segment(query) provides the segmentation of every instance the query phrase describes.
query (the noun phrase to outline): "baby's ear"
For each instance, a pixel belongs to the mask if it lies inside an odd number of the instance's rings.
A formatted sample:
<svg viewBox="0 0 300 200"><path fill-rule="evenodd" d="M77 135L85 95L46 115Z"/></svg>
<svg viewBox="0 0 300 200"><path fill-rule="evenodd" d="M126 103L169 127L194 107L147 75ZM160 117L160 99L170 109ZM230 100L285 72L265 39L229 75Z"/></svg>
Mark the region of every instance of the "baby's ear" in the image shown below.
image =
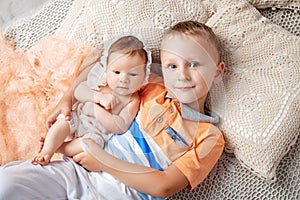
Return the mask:
<svg viewBox="0 0 300 200"><path fill-rule="evenodd" d="M217 66L217 69L215 73L214 79L214 83L219 83L221 81L224 74L225 63L223 62L219 62Z"/></svg>

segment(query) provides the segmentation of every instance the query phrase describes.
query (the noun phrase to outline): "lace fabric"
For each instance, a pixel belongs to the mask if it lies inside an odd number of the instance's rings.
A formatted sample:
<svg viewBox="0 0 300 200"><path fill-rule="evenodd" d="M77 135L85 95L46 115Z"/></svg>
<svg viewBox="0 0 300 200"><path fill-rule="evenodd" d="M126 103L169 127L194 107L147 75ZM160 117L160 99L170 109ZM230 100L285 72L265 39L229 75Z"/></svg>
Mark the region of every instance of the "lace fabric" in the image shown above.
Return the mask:
<svg viewBox="0 0 300 200"><path fill-rule="evenodd" d="M276 181L276 168L280 160L289 150L291 145L294 144L299 132L298 124L299 118L299 81L300 72L299 68L300 58L300 38L294 35L280 27L261 15L252 5L245 1L232 0L229 2L224 0L220 0L215 3L213 8L214 14L207 22L219 37L222 45L221 56L226 64L226 69L223 81L224 81L226 98L225 106L222 106L220 111L214 110L222 119L219 127L223 131L226 141L226 151L234 153L244 166L257 175L271 182ZM225 114L220 113L225 109Z"/></svg>
<svg viewBox="0 0 300 200"><path fill-rule="evenodd" d="M66 0L62 1L58 0L51 0L44 5L35 13L22 19L15 21L4 30L7 39L14 41L16 43L15 47L25 50L27 50L38 41L45 37L46 37L54 33L57 28L60 27L61 23L64 19L73 3L74 0Z"/></svg>
<svg viewBox="0 0 300 200"><path fill-rule="evenodd" d="M251 4L257 8L262 9L270 8L271 7L273 9L279 8L282 9L288 9L298 11L300 10L300 0L288 0L284 1L280 0L248 0Z"/></svg>

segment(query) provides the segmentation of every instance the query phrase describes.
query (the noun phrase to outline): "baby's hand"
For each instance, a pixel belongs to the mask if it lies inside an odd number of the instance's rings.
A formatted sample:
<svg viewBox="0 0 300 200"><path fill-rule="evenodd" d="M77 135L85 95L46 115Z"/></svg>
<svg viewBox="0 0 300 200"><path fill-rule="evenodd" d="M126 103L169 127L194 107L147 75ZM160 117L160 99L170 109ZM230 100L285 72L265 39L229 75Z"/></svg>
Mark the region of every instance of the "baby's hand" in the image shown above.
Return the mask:
<svg viewBox="0 0 300 200"><path fill-rule="evenodd" d="M82 108L83 113L88 116L95 117L95 112L96 106L100 106L92 102L85 102Z"/></svg>
<svg viewBox="0 0 300 200"><path fill-rule="evenodd" d="M111 94L102 94L100 98L99 99L99 104L105 108L107 110L111 110L113 106L114 100L115 99L113 95Z"/></svg>

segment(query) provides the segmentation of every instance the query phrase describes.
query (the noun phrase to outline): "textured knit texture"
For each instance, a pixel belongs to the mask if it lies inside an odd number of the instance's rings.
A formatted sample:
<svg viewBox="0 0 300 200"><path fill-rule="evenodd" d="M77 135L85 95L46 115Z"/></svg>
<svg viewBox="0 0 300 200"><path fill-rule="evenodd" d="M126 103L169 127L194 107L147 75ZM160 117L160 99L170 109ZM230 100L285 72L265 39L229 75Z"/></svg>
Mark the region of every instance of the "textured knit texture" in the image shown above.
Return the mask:
<svg viewBox="0 0 300 200"><path fill-rule="evenodd" d="M27 50L34 44L38 41L46 36L48 36L54 32L60 25L60 24L65 17L69 9L73 2L73 0L66 0L62 1L50 1L44 5L41 9L31 16L25 17L22 21L21 19L15 22L6 28L5 32L8 37L8 39L12 39L13 41L17 41L17 47L22 49Z"/></svg>
<svg viewBox="0 0 300 200"><path fill-rule="evenodd" d="M293 10L298 11L300 10L300 0L248 0L251 4L257 8L261 8L260 9L272 7L274 10L274 8L289 9Z"/></svg>
<svg viewBox="0 0 300 200"><path fill-rule="evenodd" d="M270 181L276 181L276 167L281 159L295 142L299 133L300 109L299 105L300 101L300 39L264 17L249 3L237 0L227 1L221 0L214 4L215 14L207 21L208 25L212 27L221 40L222 46L222 55L223 59L227 65L224 80L225 94L227 98L225 104L222 99L218 104L221 104L220 109L214 110L221 115L222 122L220 126L224 133L226 140L226 151L234 153L237 157L247 168L255 173L259 176ZM213 101L219 101L218 97Z"/></svg>
<svg viewBox="0 0 300 200"><path fill-rule="evenodd" d="M203 1L193 0L186 1L182 0L170 0L142 1L136 0L126 1L122 0L102 1L93 1L77 0L74 3L66 18L55 33L57 35L65 38L70 41L84 42L100 48L102 48L104 41L121 34L131 34L135 35L140 34L147 48L151 50L154 58L154 62L158 62L158 50L163 33L169 27L182 20L196 20L202 22L207 21L211 14L206 6L207 0Z"/></svg>
<svg viewBox="0 0 300 200"><path fill-rule="evenodd" d="M266 8L268 9L264 9L260 10L262 14L263 15L267 18L273 20L271 21L278 25L279 25L292 33L297 36L300 36L300 25L299 27L300 21L300 12L296 12L292 10L288 9L275 9ZM300 2L299 5L300 7Z"/></svg>

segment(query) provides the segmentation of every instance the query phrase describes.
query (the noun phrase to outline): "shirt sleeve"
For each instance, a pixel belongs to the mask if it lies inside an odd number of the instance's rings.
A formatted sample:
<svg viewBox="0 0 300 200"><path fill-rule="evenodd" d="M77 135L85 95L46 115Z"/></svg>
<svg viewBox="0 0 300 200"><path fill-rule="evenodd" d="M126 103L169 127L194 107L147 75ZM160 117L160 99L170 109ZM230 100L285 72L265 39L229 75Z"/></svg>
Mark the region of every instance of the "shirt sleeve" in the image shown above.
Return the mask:
<svg viewBox="0 0 300 200"><path fill-rule="evenodd" d="M189 182L188 189L193 189L204 180L217 162L221 155L223 151L224 147L224 139L222 134L219 129L215 126L209 123L201 123L201 126L199 126L198 132L195 136L193 142L185 152L182 156L175 160L173 163L185 176Z"/></svg>

